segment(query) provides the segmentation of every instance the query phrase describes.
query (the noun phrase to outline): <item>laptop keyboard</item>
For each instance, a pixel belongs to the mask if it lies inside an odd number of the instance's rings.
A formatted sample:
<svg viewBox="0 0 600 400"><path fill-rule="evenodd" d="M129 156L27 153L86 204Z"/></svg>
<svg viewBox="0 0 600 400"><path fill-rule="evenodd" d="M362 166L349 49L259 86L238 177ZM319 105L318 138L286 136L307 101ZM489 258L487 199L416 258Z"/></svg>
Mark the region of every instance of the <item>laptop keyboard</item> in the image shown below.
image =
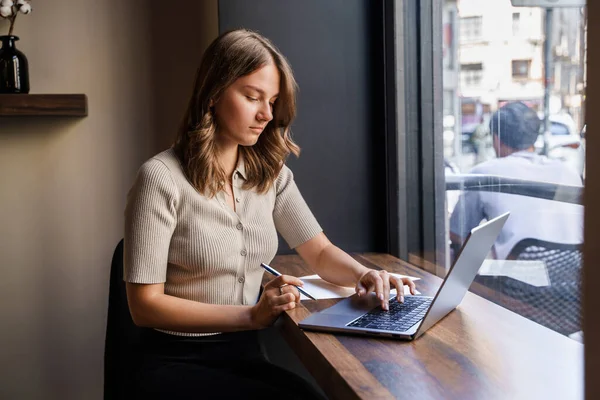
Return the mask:
<svg viewBox="0 0 600 400"><path fill-rule="evenodd" d="M346 325L346 326L394 331L400 331L402 332L407 330L422 319L426 313L433 299L429 297L421 296L404 296L404 303L399 303L395 299L390 299L388 312L378 307L372 310Z"/></svg>

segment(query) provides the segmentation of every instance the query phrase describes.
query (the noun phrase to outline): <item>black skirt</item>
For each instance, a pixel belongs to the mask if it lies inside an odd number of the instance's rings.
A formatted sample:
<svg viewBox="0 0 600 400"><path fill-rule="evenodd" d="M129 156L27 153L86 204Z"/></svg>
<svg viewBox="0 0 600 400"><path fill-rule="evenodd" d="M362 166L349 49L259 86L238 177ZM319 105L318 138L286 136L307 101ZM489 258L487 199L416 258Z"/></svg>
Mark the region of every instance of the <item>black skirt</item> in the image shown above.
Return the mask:
<svg viewBox="0 0 600 400"><path fill-rule="evenodd" d="M257 331L245 331L198 337L185 337L163 333L150 329L144 329L141 340L141 363L137 377L137 393L143 399L240 399L251 398L274 399L324 399L321 395L303 378L268 361L260 343Z"/></svg>

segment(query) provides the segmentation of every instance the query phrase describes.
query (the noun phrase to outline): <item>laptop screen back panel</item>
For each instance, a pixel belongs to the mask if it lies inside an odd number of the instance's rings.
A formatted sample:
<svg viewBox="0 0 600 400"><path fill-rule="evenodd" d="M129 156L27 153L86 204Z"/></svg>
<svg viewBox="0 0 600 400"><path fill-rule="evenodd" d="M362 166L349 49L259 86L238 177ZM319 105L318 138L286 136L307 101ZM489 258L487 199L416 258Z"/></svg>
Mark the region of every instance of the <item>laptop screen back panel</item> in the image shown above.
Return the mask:
<svg viewBox="0 0 600 400"><path fill-rule="evenodd" d="M430 308L421 323L415 337L419 336L458 306L464 297L492 246L499 234L508 216L508 212L473 229L469 235L448 274L437 293Z"/></svg>

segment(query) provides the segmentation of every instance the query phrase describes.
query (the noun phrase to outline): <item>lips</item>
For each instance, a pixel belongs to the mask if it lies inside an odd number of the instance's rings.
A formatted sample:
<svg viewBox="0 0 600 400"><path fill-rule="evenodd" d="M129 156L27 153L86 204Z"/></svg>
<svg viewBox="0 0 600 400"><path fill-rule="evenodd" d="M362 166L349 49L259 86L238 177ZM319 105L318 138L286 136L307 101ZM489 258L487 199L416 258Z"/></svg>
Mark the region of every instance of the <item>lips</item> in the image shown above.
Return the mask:
<svg viewBox="0 0 600 400"><path fill-rule="evenodd" d="M263 131L265 127L251 127L249 128L256 132L261 132Z"/></svg>

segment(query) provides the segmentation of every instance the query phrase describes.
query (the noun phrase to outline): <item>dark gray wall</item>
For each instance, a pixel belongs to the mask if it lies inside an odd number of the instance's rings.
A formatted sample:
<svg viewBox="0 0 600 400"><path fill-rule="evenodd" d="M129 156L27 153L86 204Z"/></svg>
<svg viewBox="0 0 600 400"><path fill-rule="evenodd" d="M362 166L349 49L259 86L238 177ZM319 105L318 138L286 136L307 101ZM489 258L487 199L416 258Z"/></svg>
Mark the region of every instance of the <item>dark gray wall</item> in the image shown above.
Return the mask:
<svg viewBox="0 0 600 400"><path fill-rule="evenodd" d="M338 246L347 251L387 251L386 221L385 162L384 156L383 51L382 2L365 0L312 0L292 1L270 0L220 0L219 5L219 32L241 27L256 30L271 39L290 61L300 88L298 96L298 116L292 128L295 141L302 147L300 159L290 158L288 164L304 197L329 238ZM281 242L280 253L290 252L288 246Z"/></svg>

